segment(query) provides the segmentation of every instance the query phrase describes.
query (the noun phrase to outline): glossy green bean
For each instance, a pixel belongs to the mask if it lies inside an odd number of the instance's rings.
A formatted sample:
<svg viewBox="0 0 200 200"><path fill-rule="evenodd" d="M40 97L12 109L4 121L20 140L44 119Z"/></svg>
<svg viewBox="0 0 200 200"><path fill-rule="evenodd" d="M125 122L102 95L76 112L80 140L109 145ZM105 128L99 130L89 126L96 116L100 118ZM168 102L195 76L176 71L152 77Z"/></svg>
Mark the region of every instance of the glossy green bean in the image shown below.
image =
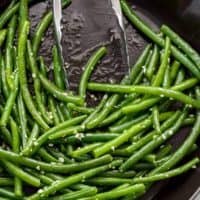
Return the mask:
<svg viewBox="0 0 200 200"><path fill-rule="evenodd" d="M127 93L131 93L146 94L166 97L178 100L183 103L188 104L198 109L200 108L200 104L199 101L188 96L181 92L170 89L160 88L162 87L144 86L130 86L132 87L127 86L117 85L103 84L93 83L89 83L87 87L91 90L107 92Z"/></svg>
<svg viewBox="0 0 200 200"><path fill-rule="evenodd" d="M32 145L34 146L31 146L25 150L23 150L22 154L26 156L30 155L34 153L39 149L41 145L45 143L48 139L48 137L52 134L54 134L59 131L67 128L73 125L75 125L83 121L86 117L87 116L83 115L72 119L71 119L59 124L58 125L51 128L46 132L41 135L34 143L36 143Z"/></svg>
<svg viewBox="0 0 200 200"><path fill-rule="evenodd" d="M150 80L151 80L156 67L157 67L157 66L159 59L159 50L157 45L154 45L152 56L150 61L147 67L146 74L147 78Z"/></svg>
<svg viewBox="0 0 200 200"><path fill-rule="evenodd" d="M159 173L151 176L143 177L134 178L133 181L135 183L149 183L166 179L176 176L180 175L188 171L199 163L199 159L197 158L195 158L185 164L177 168L170 171L167 171L163 173Z"/></svg>
<svg viewBox="0 0 200 200"><path fill-rule="evenodd" d="M42 197L47 197L51 194L56 192L71 185L72 185L81 181L97 175L98 174L120 164L122 162L116 161L115 161L111 163L110 164L95 168L85 171L81 173L70 176L62 180L56 182L56 184L51 184L51 185L44 188L43 188L41 192L39 191L33 195L27 198L27 200L38 200Z"/></svg>
<svg viewBox="0 0 200 200"><path fill-rule="evenodd" d="M153 121L153 126L154 128L157 132L159 135L161 133L160 124L159 118L159 114L158 107L156 106L154 106L152 111Z"/></svg>
<svg viewBox="0 0 200 200"><path fill-rule="evenodd" d="M7 31L6 29L2 29L4 30L0 30L0 48L2 46L4 42L6 37Z"/></svg>
<svg viewBox="0 0 200 200"><path fill-rule="evenodd" d="M81 198L95 195L97 192L97 188L95 187L87 187L89 188L84 188L78 191L71 192L67 194L65 194L58 196L50 198L50 200L76 200Z"/></svg>
<svg viewBox="0 0 200 200"><path fill-rule="evenodd" d="M126 130L116 138L106 143L100 147L95 149L93 152L95 157L98 157L106 153L107 152L111 151L115 149L121 145L129 140L129 138L133 137L135 135L145 129L148 129L152 124L152 117L150 117L145 120L137 124ZM163 120L171 116L171 114L165 114L165 113L160 115L160 120L163 119Z"/></svg>
<svg viewBox="0 0 200 200"><path fill-rule="evenodd" d="M1 159L6 159L16 163L17 164L29 167L30 168L38 169L49 172L58 173L64 173L62 174L68 173L82 171L85 169L89 169L93 167L100 166L98 165L109 163L112 159L113 158L109 155L106 155L96 159L85 161L80 163L68 164L63 164L61 165L60 163L56 164L52 163L47 163L29 158L21 156L21 155L11 152L1 149L0 150Z"/></svg>
<svg viewBox="0 0 200 200"><path fill-rule="evenodd" d="M19 131L17 125L13 119L11 117L10 122L11 129L12 135L12 146L13 152L18 153L19 153L20 149L20 142ZM16 196L21 196L23 195L22 188L22 183L20 179L16 176L15 175L14 182L14 188Z"/></svg>
<svg viewBox="0 0 200 200"><path fill-rule="evenodd" d="M42 101L41 90L41 86L40 81L37 75L38 73L38 69L37 62L35 58L31 44L29 40L27 42L27 53L29 64L31 70L33 81L34 89L36 100L37 107L43 118L47 124L52 124L52 120L50 118L47 114L47 112L45 106Z"/></svg>
<svg viewBox="0 0 200 200"><path fill-rule="evenodd" d="M165 74L166 69L169 63L170 51L171 43L169 38L167 37L166 36L165 45L164 52L160 67L159 68L154 80L153 79L152 86L160 86L163 82L163 81Z"/></svg>
<svg viewBox="0 0 200 200"><path fill-rule="evenodd" d="M89 145L88 145L84 147L76 149L77 150L72 151L70 155L73 157L78 157L90 152L94 149L102 145L101 143L94 143Z"/></svg>
<svg viewBox="0 0 200 200"><path fill-rule="evenodd" d="M2 200L6 200L15 199L13 200L17 199L16 195L12 192L3 188L0 188L0 194L3 199L3 197L7 198Z"/></svg>
<svg viewBox="0 0 200 200"><path fill-rule="evenodd" d="M7 178L1 177L0 180L0 186L2 187L9 186L13 186L14 183L12 178Z"/></svg>
<svg viewBox="0 0 200 200"><path fill-rule="evenodd" d="M163 83L163 87L166 88L170 88L171 84L170 70L169 64L166 69L164 78Z"/></svg>
<svg viewBox="0 0 200 200"><path fill-rule="evenodd" d="M184 81L186 73L185 72L183 69L180 69L178 73L174 84L176 85L179 84Z"/></svg>
<svg viewBox="0 0 200 200"><path fill-rule="evenodd" d="M164 34L168 36L178 47L180 49L194 62L199 69L200 69L200 58L199 54L196 50L192 48L190 44L186 42L182 37L177 34L169 27L165 25L162 25L161 30Z"/></svg>
<svg viewBox="0 0 200 200"><path fill-rule="evenodd" d="M173 136L180 127L183 121L187 114L187 113L188 112L184 111L177 120L175 124L167 130L147 144L140 149L125 161L120 167L121 170L124 171L128 170L129 168L139 161L146 155L150 153L159 146L163 143L168 139Z"/></svg>
<svg viewBox="0 0 200 200"><path fill-rule="evenodd" d="M40 180L33 176L27 173L20 168L10 162L3 160L2 161L3 163L6 167L9 172L14 175L18 177L22 180L28 184L33 186L35 187L39 187L40 185Z"/></svg>
<svg viewBox="0 0 200 200"><path fill-rule="evenodd" d="M83 103L84 103L82 98L78 96L75 96L69 93L64 91L59 88L54 84L46 78L40 73L39 76L41 82L44 88L51 94L60 101L73 103L79 105L83 105Z"/></svg>
<svg viewBox="0 0 200 200"><path fill-rule="evenodd" d="M150 175L155 175L157 173L163 172L170 169L171 168L183 159L183 158L187 153L192 146L196 141L199 136L200 132L199 133L200 127L200 115L198 112L197 118L195 124L192 129L191 133L185 141L172 156L172 157L160 166L151 172Z"/></svg>
<svg viewBox="0 0 200 200"><path fill-rule="evenodd" d="M25 107L21 93L22 92L20 92L17 98L17 108L19 115L19 121L21 134L20 134L22 142L22 147L24 148L26 144L27 140L27 123L26 112Z"/></svg>
<svg viewBox="0 0 200 200"><path fill-rule="evenodd" d="M94 108L82 107L74 105L76 104L68 103L68 105L67 105L69 109L70 109L79 113L86 114L92 114L90 113L94 112Z"/></svg>
<svg viewBox="0 0 200 200"><path fill-rule="evenodd" d="M10 91L7 83L6 74L6 69L5 62L3 56L1 56L1 80L2 92L6 100L9 96Z"/></svg>
<svg viewBox="0 0 200 200"><path fill-rule="evenodd" d="M133 180L129 178L124 178L108 177L97 177L90 179L86 180L86 183L90 185L99 186L115 186L120 185L125 183L132 184L133 182Z"/></svg>
<svg viewBox="0 0 200 200"><path fill-rule="evenodd" d="M156 156L157 161L158 160L161 159L166 156L170 154L171 152L172 154L172 145L168 144L166 145L160 149Z"/></svg>
<svg viewBox="0 0 200 200"><path fill-rule="evenodd" d="M91 57L87 63L84 70L83 74L82 74L79 86L79 94L84 100L86 97L86 95L87 83L93 70L94 70L94 68L100 60L106 53L107 51L106 47L102 47L98 49Z"/></svg>
<svg viewBox="0 0 200 200"><path fill-rule="evenodd" d="M175 60L174 62L173 60L173 62L170 68L171 68L170 75L171 83L173 83L176 78L177 75L180 67L180 62L179 62Z"/></svg>
<svg viewBox="0 0 200 200"><path fill-rule="evenodd" d="M103 192L96 195L92 197L85 198L79 199L82 200L97 200L95 199L101 200L114 199L126 196L131 194L133 197L135 193L143 193L145 192L145 188L144 184L136 184L134 185L128 186L125 188L113 190L107 192Z"/></svg>
<svg viewBox="0 0 200 200"><path fill-rule="evenodd" d="M48 129L49 127L46 123L42 118L38 112L35 106L30 93L28 89L27 83L26 72L25 66L26 66L25 58L26 48L27 39L29 27L29 22L25 21L23 25L22 29L20 32L18 44L18 58L19 76L20 87L22 94L23 98L27 108L31 114L32 116L41 127L45 129Z"/></svg>
<svg viewBox="0 0 200 200"><path fill-rule="evenodd" d="M119 125L111 126L109 128L110 131L116 133L120 133L124 131L122 130L125 130L129 128L135 124L144 120L148 117L148 114L144 114L140 116L132 119L133 120L128 120L128 121Z"/></svg>
<svg viewBox="0 0 200 200"><path fill-rule="evenodd" d="M58 160L53 156L44 148L42 148L42 147L38 150L37 155L39 155L42 160L46 162L58 162Z"/></svg>
<svg viewBox="0 0 200 200"><path fill-rule="evenodd" d="M6 126L9 119L9 117L12 111L15 101L16 98L18 93L18 89L19 75L17 71L15 74L14 83L14 87L9 96L4 107L4 109L0 119L0 126Z"/></svg>
<svg viewBox="0 0 200 200"><path fill-rule="evenodd" d="M149 38L158 45L162 47L164 47L164 40L157 34L147 25L143 22L142 21L128 5L125 0L120 0L121 4L122 10L126 16L131 22L134 25ZM199 79L200 79L200 75L199 71L195 65L181 52L175 47L176 46L171 45L171 50L172 54L176 60L177 60L181 63L190 71Z"/></svg>

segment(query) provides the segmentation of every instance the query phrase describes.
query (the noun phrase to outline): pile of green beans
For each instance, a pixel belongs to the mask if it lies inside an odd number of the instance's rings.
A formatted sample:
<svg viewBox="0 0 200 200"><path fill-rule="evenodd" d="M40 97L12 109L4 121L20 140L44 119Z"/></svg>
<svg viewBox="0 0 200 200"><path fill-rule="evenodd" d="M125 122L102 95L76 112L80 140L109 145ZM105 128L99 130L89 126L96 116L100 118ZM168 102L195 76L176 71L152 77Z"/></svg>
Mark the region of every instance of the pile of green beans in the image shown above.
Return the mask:
<svg viewBox="0 0 200 200"><path fill-rule="evenodd" d="M107 84L90 82L90 77L94 69L106 55L107 47L101 46L93 53L84 67L77 93L69 90L66 79L63 75L58 52L56 45L52 48L52 62L53 70L49 79L46 65L39 51L45 33L52 22L53 15L51 10L45 14L32 34L30 34L31 23L29 17L29 0L13 0L10 4L0 15L0 90L1 94L0 121L1 140L0 149L0 199L11 200L44 200L49 199L76 200L139 199L155 182L180 175L196 167L199 163L199 158L195 157L189 160L189 156L198 148L197 143L200 133L200 87L198 86L200 77L200 55L182 38L166 25L162 26L160 30L162 34L156 33L142 21L128 5L125 0L120 0L122 11L131 23L152 41L144 50L128 73L119 84ZM170 143L170 139L184 127L190 127L190 132L184 142L175 151ZM89 107L87 100L87 91L102 92L104 95L96 107ZM63 0L63 9L67 9L71 0ZM172 105L178 105L176 108Z"/></svg>

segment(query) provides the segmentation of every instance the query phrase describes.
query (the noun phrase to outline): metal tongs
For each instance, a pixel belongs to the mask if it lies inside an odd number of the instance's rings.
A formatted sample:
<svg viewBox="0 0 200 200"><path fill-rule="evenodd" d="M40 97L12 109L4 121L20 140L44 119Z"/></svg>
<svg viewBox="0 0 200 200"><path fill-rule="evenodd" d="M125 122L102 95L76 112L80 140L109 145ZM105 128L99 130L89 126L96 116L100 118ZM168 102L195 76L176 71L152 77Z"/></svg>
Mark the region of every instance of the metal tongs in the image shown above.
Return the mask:
<svg viewBox="0 0 200 200"><path fill-rule="evenodd" d="M53 13L54 29L56 41L56 44L57 46L60 59L60 63L64 73L65 77L66 87L68 88L67 74L65 69L64 66L64 62L63 51L61 41L62 43L62 27L61 29L62 25L61 27L62 15L62 0L53 0Z"/></svg>

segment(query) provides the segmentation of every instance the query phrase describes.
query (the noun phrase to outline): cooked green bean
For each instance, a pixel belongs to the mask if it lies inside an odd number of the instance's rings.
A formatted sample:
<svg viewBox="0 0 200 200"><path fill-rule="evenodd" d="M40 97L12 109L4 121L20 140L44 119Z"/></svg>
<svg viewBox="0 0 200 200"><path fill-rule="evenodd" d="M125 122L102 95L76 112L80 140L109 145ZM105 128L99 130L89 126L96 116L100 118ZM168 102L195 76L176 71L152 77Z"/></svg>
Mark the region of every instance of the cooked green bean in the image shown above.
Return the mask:
<svg viewBox="0 0 200 200"><path fill-rule="evenodd" d="M137 184L129 186L128 186L125 188L114 190L109 191L107 192L103 192L96 195L92 197L88 197L80 199L81 200L97 200L95 199L101 200L114 199L129 195L132 194L130 195L134 196L134 194L139 193L143 193L145 192L145 188L144 184Z"/></svg>
<svg viewBox="0 0 200 200"><path fill-rule="evenodd" d="M42 197L47 197L51 194L73 184L77 183L84 180L97 175L98 174L111 168L114 166L118 166L121 162L122 161L115 161L111 163L110 164L95 168L88 170L78 174L72 175L62 180L60 180L55 183L51 184L51 185L44 188L33 195L27 198L27 200L38 200Z"/></svg>
<svg viewBox="0 0 200 200"><path fill-rule="evenodd" d="M9 186L13 186L14 183L12 178L8 178L0 177L0 186L2 187Z"/></svg>
<svg viewBox="0 0 200 200"><path fill-rule="evenodd" d="M13 119L11 117L10 123L12 135L12 146L13 152L18 153L19 153L20 149L20 144L19 131L17 127L17 125ZM16 176L15 175L14 182L14 188L16 196L21 196L23 195L22 188L22 183L20 179Z"/></svg>
<svg viewBox="0 0 200 200"><path fill-rule="evenodd" d="M192 168L197 164L199 163L199 159L197 158L195 158L193 159L187 163L182 166L177 168L170 171L167 171L163 173L158 173L154 175L145 177L141 177L135 178L133 180L134 183L146 183L153 182L166 179L176 176L177 176L186 172Z"/></svg>
<svg viewBox="0 0 200 200"><path fill-rule="evenodd" d="M30 41L27 41L27 51L28 59L31 71L34 84L34 90L36 98L37 107L39 111L40 112L42 117L43 117L47 124L52 124L52 120L50 118L47 114L47 112L45 106L42 101L42 97L40 93L41 89L41 86L40 81L37 75L38 73L38 69L37 62L34 56L34 55Z"/></svg>
<svg viewBox="0 0 200 200"><path fill-rule="evenodd" d="M69 103L67 104L69 105L67 105L69 109L73 110L79 113L86 114L90 114L95 111L94 110L93 108L84 107L76 106L75 104Z"/></svg>
<svg viewBox="0 0 200 200"><path fill-rule="evenodd" d="M2 46L4 42L6 37L7 31L6 29L2 29L4 30L0 30L0 48Z"/></svg>
<svg viewBox="0 0 200 200"><path fill-rule="evenodd" d="M159 118L159 114L158 107L156 106L154 106L152 111L153 121L153 126L154 128L157 132L159 135L161 133L160 124Z"/></svg>
<svg viewBox="0 0 200 200"><path fill-rule="evenodd" d="M77 96L75 96L71 94L68 92L66 92L57 87L57 86L50 81L41 74L39 74L39 77L42 84L45 89L56 98L61 101L65 102L69 102L79 105L83 105L83 99L81 97Z"/></svg>
<svg viewBox="0 0 200 200"><path fill-rule="evenodd" d="M19 75L17 71L15 74L14 83L14 87L9 96L6 102L6 104L4 108L4 110L1 116L0 121L0 126L6 126L9 119L9 117L12 111L15 101L16 98L18 93L18 89Z"/></svg>
<svg viewBox="0 0 200 200"><path fill-rule="evenodd" d="M169 27L165 25L162 25L161 30L161 31L169 37L170 37L170 38L178 47L180 49L194 62L199 69L200 69L200 57L198 52L194 49L185 41Z"/></svg>
<svg viewBox="0 0 200 200"><path fill-rule="evenodd" d="M153 41L158 45L162 47L164 47L164 41L159 35L154 32L153 31L149 26L142 22L142 21L128 5L125 0L120 0L122 9L127 18L131 21L132 25L133 24L142 32L149 38ZM190 71L199 79L200 79L200 75L199 71L195 65L181 52L175 47L176 46L171 45L171 49L172 55Z"/></svg>
<svg viewBox="0 0 200 200"><path fill-rule="evenodd" d="M116 138L106 143L100 147L96 148L93 152L95 157L99 157L101 155L105 154L105 153L113 150L113 151L118 147L127 141L132 137L138 133L145 129L148 129L152 124L152 117L150 117L145 120L136 124L127 130L126 130ZM159 115L160 119L164 120L172 115L169 113L164 113Z"/></svg>
<svg viewBox="0 0 200 200"><path fill-rule="evenodd" d="M175 60L172 64L170 74L171 83L173 84L174 80L175 80L179 70L180 66L180 62L179 62Z"/></svg>
<svg viewBox="0 0 200 200"><path fill-rule="evenodd" d="M86 97L86 95L87 83L93 70L94 70L94 68L103 56L106 54L107 50L105 47L102 47L98 49L91 57L87 63L83 74L82 74L79 86L79 94L84 100Z"/></svg>
<svg viewBox="0 0 200 200"><path fill-rule="evenodd" d="M175 124L170 128L147 144L140 149L125 161L120 167L121 170L124 171L128 170L128 169L140 160L146 155L150 153L160 145L166 141L168 139L173 136L180 127L183 121L187 114L186 110L185 112L184 110L183 112L177 120Z"/></svg>
<svg viewBox="0 0 200 200"><path fill-rule="evenodd" d="M86 117L87 116L83 115L78 117L77 117L66 121L57 125L52 128L51 128L37 139L34 143L36 143L32 145L34 146L31 146L25 150L23 151L23 155L26 155L27 156L34 153L39 149L41 145L47 141L49 136L52 134L54 134L59 131L67 128L71 126L79 123L83 121Z"/></svg>
<svg viewBox="0 0 200 200"><path fill-rule="evenodd" d="M198 109L200 108L200 104L198 100L192 98L186 95L181 92L170 89L160 88L162 87L144 86L128 86L104 84L93 83L89 83L88 85L88 89L98 91L109 92L126 93L130 93L147 94L166 97L178 100L183 103L190 105Z"/></svg>
<svg viewBox="0 0 200 200"><path fill-rule="evenodd" d="M20 32L18 46L18 60L19 74L19 78L20 86L23 98L27 108L33 117L40 126L45 129L48 129L49 127L46 123L42 118L38 112L35 106L30 93L28 89L27 83L26 72L25 66L26 66L25 58L26 48L27 39L29 27L29 22L27 21L25 21Z"/></svg>
<svg viewBox="0 0 200 200"><path fill-rule="evenodd" d="M164 78L163 83L163 87L166 88L170 88L171 84L170 70L169 64L166 69Z"/></svg>
<svg viewBox="0 0 200 200"><path fill-rule="evenodd" d="M41 186L40 185L40 180L33 176L27 173L20 168L16 166L10 162L3 160L2 161L3 163L6 167L9 172L14 175L18 177L22 180L30 185L37 187Z"/></svg>
<svg viewBox="0 0 200 200"><path fill-rule="evenodd" d="M152 56L150 61L147 67L146 73L146 77L147 76L149 80L151 80L154 72L159 60L159 50L157 45L154 45Z"/></svg>

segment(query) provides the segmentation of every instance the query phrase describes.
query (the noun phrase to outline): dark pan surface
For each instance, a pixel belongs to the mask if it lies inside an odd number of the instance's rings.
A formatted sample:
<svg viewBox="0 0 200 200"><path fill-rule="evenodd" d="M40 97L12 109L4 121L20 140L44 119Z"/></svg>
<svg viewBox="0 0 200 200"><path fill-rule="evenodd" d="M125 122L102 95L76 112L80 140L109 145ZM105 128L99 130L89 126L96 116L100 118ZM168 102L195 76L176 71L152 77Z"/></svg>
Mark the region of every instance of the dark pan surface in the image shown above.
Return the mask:
<svg viewBox="0 0 200 200"><path fill-rule="evenodd" d="M64 10L63 29L64 39L63 37L64 56L69 77L70 87L76 89L82 70L93 50L99 46L106 44L109 48L108 54L98 66L93 75L92 80L100 82L119 82L122 77L129 70L122 55L122 51L121 47L123 34L118 25L117 19L108 0L74 0L69 8ZM171 26L200 52L200 1L198 0L147 0L129 0L130 4L147 23L151 24L152 28L158 31L161 24L165 23ZM200 185L200 168L179 177L156 184L142 199L145 200L188 200ZM133 64L147 43L146 38L124 19L130 63ZM43 15L49 8L49 4L45 3L38 3L32 7L30 15L33 26L32 29L33 31L38 22ZM47 63L51 66L51 51L53 43L53 31L51 26L48 31L42 45L41 52L45 57ZM189 129L182 129L171 142L177 147L189 133ZM5 5L8 1L0 0L0 6L6 6ZM200 151L195 154L200 155ZM2 11L4 7L0 7Z"/></svg>

